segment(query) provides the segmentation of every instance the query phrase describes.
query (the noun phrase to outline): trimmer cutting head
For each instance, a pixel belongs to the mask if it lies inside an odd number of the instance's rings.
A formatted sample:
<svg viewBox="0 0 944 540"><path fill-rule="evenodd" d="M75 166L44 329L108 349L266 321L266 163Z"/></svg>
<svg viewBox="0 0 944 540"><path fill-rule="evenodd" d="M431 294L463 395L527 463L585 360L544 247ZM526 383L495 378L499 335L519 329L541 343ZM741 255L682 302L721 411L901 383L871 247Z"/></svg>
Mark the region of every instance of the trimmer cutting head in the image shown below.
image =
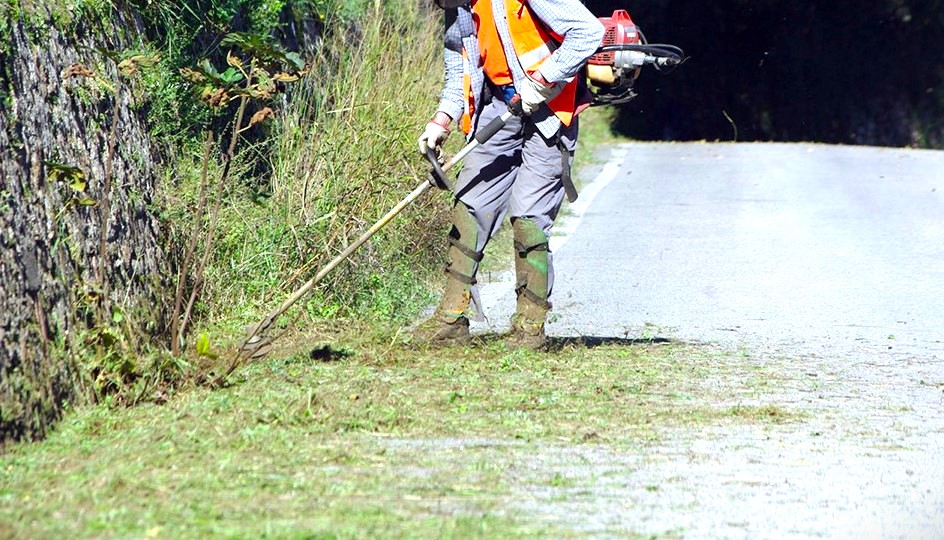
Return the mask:
<svg viewBox="0 0 944 540"><path fill-rule="evenodd" d="M272 349L272 339L261 332L257 330L256 324L246 326L245 330L248 337L239 345L239 352L246 357L251 358L261 358L266 356Z"/></svg>

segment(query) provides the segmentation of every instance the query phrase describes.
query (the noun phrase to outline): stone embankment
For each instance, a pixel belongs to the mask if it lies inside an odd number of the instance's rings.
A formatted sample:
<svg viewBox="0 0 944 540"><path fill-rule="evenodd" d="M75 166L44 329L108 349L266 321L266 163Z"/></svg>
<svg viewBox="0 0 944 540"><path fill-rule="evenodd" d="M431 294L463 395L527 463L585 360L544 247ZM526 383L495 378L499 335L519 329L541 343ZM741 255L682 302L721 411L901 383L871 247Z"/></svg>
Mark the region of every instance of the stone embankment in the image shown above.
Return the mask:
<svg viewBox="0 0 944 540"><path fill-rule="evenodd" d="M7 15L5 35L0 35L0 276L0 439L40 437L65 405L83 396L74 355L90 326L119 308L123 317L133 317L135 330L146 334L159 332L164 324L162 301L170 269L161 249L161 229L153 208L156 193L158 155L130 90L115 92L119 77L116 65L98 50L121 51L143 34L141 22L133 13L116 13L112 20L74 21L66 31L55 24L51 12L40 25L36 13ZM109 193L105 192L112 118L118 119ZM95 73L95 77L65 77L73 64L82 64ZM100 233L107 226L103 253Z"/></svg>

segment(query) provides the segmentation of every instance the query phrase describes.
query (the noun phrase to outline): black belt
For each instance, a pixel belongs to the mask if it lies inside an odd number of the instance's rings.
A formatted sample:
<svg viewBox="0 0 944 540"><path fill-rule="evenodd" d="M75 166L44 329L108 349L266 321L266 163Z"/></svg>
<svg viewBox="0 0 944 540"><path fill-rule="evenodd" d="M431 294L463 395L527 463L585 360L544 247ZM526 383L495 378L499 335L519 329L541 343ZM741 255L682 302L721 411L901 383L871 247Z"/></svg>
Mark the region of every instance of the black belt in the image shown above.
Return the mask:
<svg viewBox="0 0 944 540"><path fill-rule="evenodd" d="M486 77L486 83L492 96L493 97L507 104L508 104L517 92L513 84L499 85L494 84L491 80Z"/></svg>

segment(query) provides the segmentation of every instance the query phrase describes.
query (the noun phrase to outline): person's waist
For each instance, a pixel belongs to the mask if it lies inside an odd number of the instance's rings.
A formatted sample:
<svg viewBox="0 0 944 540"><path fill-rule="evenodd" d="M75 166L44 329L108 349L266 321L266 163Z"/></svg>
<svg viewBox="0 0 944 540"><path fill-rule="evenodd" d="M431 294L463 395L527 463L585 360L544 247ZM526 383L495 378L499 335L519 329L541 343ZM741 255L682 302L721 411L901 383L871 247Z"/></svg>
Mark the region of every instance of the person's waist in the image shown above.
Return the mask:
<svg viewBox="0 0 944 540"><path fill-rule="evenodd" d="M513 84L509 83L509 84L498 85L494 83L486 77L486 82L493 96L507 104L508 104L517 92Z"/></svg>

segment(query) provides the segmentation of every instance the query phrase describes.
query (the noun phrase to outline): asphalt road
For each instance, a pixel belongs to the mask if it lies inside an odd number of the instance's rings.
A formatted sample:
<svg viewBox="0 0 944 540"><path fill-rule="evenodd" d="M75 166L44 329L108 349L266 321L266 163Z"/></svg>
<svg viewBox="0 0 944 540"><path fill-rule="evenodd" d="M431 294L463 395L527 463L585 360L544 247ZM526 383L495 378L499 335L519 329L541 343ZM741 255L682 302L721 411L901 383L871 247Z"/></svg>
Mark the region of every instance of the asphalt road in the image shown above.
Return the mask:
<svg viewBox="0 0 944 540"><path fill-rule="evenodd" d="M683 340L759 344L797 348L832 346L854 348L864 340L909 350L942 353L944 337L944 152L814 145L760 144L629 144L614 148L605 167L577 201L577 215L564 216L557 228L567 236L554 238L557 281L552 300L556 308L549 332L555 336L646 337L654 335ZM484 301L489 308L489 329L502 330L513 307L513 295L504 282L489 288Z"/></svg>
<svg viewBox="0 0 944 540"><path fill-rule="evenodd" d="M777 428L720 426L697 433L681 431L629 472L621 491L602 485L592 512L549 500L520 502L524 509L557 505L556 516L572 516L572 524L597 523L591 534L623 529L645 534L681 532L682 537L795 537L944 538L944 152L799 144L627 144L612 148L553 239L557 276L550 336L649 339L655 337L744 351L746 357L779 373L786 382L765 400L808 415L809 421ZM515 305L507 273L482 288L489 322L474 326L475 332L502 332ZM658 498L629 485L660 484ZM625 507L609 500L636 501L635 511L627 514ZM613 455L608 463L631 458Z"/></svg>

